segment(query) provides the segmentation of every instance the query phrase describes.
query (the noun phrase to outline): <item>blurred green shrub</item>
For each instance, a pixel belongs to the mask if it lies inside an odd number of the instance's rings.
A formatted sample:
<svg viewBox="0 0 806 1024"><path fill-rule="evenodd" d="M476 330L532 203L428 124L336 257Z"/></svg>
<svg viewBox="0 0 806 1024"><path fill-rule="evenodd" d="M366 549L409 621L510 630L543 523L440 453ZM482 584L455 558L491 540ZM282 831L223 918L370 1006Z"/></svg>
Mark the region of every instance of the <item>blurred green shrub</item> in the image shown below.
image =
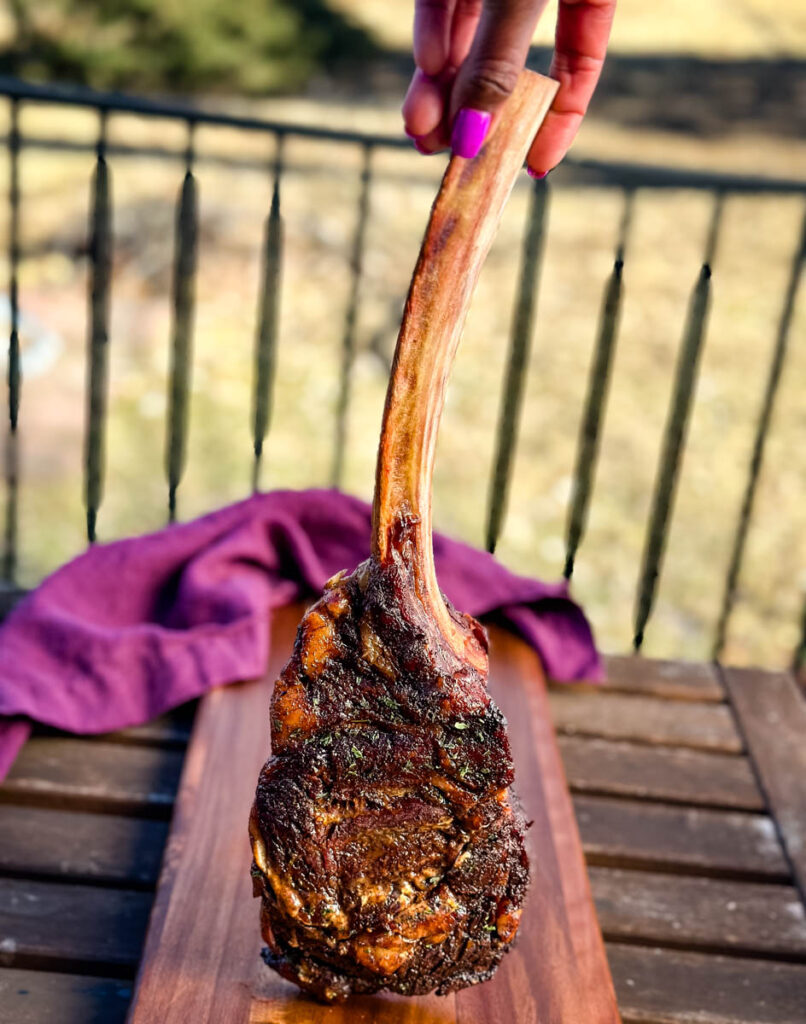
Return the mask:
<svg viewBox="0 0 806 1024"><path fill-rule="evenodd" d="M194 89L228 89L251 93L284 92L300 89L316 72L339 69L371 57L377 49L372 37L322 0L8 0L14 34L0 52L0 67L5 72L37 80L66 79L102 88L189 90Z"/></svg>

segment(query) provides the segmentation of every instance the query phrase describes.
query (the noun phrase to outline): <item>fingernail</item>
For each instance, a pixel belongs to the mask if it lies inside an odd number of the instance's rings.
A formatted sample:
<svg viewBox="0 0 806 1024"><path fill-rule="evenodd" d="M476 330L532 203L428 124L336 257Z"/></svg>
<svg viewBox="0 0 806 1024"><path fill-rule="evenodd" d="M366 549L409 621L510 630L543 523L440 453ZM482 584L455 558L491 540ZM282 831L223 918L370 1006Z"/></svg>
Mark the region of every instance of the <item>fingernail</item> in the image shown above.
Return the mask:
<svg viewBox="0 0 806 1024"><path fill-rule="evenodd" d="M467 159L475 158L479 152L485 140L490 125L491 117L489 112L468 108L463 108L457 113L452 132L451 147L454 154Z"/></svg>
<svg viewBox="0 0 806 1024"><path fill-rule="evenodd" d="M548 172L538 172L534 171L531 167L527 167L527 172L529 176L533 179L538 180L544 180L547 176Z"/></svg>

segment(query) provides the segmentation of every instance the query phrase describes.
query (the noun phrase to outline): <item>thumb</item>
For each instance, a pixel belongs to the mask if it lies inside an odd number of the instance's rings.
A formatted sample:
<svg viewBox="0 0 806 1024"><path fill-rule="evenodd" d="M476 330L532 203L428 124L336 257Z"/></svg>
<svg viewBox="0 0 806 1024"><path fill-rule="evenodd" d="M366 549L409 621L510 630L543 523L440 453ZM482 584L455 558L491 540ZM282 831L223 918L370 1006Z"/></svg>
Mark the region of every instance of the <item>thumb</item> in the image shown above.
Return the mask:
<svg viewBox="0 0 806 1024"><path fill-rule="evenodd" d="M449 119L453 127L452 148L457 155L473 157L481 147L494 114L512 92L523 69L533 34L547 0L484 0L482 14L470 52L458 72L450 98Z"/></svg>

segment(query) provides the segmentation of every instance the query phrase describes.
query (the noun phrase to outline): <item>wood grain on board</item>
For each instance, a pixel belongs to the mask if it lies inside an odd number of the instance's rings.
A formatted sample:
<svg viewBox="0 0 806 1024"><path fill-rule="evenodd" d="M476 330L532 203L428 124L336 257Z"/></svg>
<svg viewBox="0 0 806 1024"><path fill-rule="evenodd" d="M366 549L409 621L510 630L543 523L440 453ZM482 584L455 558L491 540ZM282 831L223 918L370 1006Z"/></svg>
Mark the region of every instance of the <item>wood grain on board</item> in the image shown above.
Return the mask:
<svg viewBox="0 0 806 1024"><path fill-rule="evenodd" d="M731 812L599 797L577 796L573 802L588 862L594 864L762 880L789 881L790 872L779 843L774 822L768 815Z"/></svg>
<svg viewBox="0 0 806 1024"><path fill-rule="evenodd" d="M29 805L126 814L139 814L168 817L171 810L184 756L180 750L161 749L92 739L44 735L35 736L26 743L0 787L0 800Z"/></svg>
<svg viewBox="0 0 806 1024"><path fill-rule="evenodd" d="M629 797L684 804L763 811L766 806L747 757L579 736L559 736L559 746L572 792Z"/></svg>
<svg viewBox="0 0 806 1024"><path fill-rule="evenodd" d="M0 835L0 870L5 874L59 878L102 884L122 884L132 887L153 887L156 883L168 828L168 823L144 818L56 810L52 808L27 807L10 805L2 808Z"/></svg>
<svg viewBox="0 0 806 1024"><path fill-rule="evenodd" d="M77 970L92 973L103 967L101 973L133 974L138 961L151 905L151 894L147 892L114 889L78 884L67 884L11 878L0 878L0 965L16 967L49 967L54 970Z"/></svg>
<svg viewBox="0 0 806 1024"><path fill-rule="evenodd" d="M747 669L724 669L723 673L730 697L743 731L764 792L776 821L802 896L806 899L806 704L792 676L786 673Z"/></svg>
<svg viewBox="0 0 806 1024"><path fill-rule="evenodd" d="M730 753L742 753L743 745L729 708L725 705L679 701L650 696L612 693L603 701L601 692L588 688L571 687L553 688L550 694L551 711L558 733L606 738Z"/></svg>
<svg viewBox="0 0 806 1024"><path fill-rule="evenodd" d="M598 691L633 693L656 696L672 700L706 701L719 703L725 700L725 691L715 666L709 663L689 662L645 658L635 654L605 656L606 681L597 687Z"/></svg>
<svg viewBox="0 0 806 1024"><path fill-rule="evenodd" d="M803 1024L806 1001L806 970L799 964L775 963L759 959L715 956L657 948L652 949L618 944L607 944L608 957L616 984L624 1024Z"/></svg>
<svg viewBox="0 0 806 1024"><path fill-rule="evenodd" d="M66 1020L78 1024L123 1024L131 992L131 982L77 974L13 969L0 970L0 1023L5 1024L63 1024Z"/></svg>
<svg viewBox="0 0 806 1024"><path fill-rule="evenodd" d="M539 1021L543 1024L617 1024L619 1018L562 768L549 717L543 675L536 654L502 629L491 629L491 691L509 719L518 790L528 818L534 821L528 840L534 873L518 943L490 982L446 997L403 998L383 995L351 999L345 1006L324 1007L306 998L259 962L258 902L252 900L246 823L259 767L268 755L268 705L271 682L289 653L300 607L278 612L274 623L271 661L267 680L215 690L202 700L181 781L174 820L131 1011L129 1024L171 1024L226 1020L228 1024L371 1024L500 1024Z"/></svg>
<svg viewBox="0 0 806 1024"><path fill-rule="evenodd" d="M795 887L696 877L670 877L666 874L593 867L589 873L601 927L607 939L720 952L741 952L749 956L763 955L806 960L806 912Z"/></svg>

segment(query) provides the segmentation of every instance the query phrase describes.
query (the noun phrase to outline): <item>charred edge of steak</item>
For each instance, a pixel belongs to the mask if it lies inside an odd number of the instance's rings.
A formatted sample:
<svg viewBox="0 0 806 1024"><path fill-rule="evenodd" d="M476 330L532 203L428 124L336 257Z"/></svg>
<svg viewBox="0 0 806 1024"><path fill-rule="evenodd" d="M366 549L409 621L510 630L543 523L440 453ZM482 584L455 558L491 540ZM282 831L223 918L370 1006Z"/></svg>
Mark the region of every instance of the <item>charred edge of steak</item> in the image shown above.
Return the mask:
<svg viewBox="0 0 806 1024"><path fill-rule="evenodd" d="M300 624L293 655L276 685L271 711L273 755L261 771L250 826L254 858L255 893L262 898L262 933L269 947L264 959L283 976L318 997L329 1001L386 989L404 994L445 993L489 978L516 934L528 880L523 818L509 799L513 770L504 718L487 693L485 676L458 658L443 642L420 605L402 562L386 567L368 561L350 576L337 575ZM452 611L455 621L486 646L486 635L475 621Z"/></svg>

